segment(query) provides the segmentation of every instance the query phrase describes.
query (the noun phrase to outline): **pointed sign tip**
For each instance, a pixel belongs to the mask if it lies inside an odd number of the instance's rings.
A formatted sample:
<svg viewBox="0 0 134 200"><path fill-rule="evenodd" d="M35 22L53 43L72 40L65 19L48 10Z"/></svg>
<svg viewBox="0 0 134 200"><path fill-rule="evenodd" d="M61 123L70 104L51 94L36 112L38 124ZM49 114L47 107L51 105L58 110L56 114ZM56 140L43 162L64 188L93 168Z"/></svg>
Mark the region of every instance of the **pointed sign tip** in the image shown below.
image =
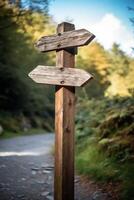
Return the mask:
<svg viewBox="0 0 134 200"><path fill-rule="evenodd" d="M88 45L96 36L94 34L90 33L90 34L84 45Z"/></svg>
<svg viewBox="0 0 134 200"><path fill-rule="evenodd" d="M83 85L84 84L89 83L87 82L93 78L93 77L91 74L81 69L71 68L62 68L58 66L57 67L49 66L43 66L39 65L32 71L27 75L31 78L31 79L37 83L47 84L54 85L71 86L77 86L79 87Z"/></svg>
<svg viewBox="0 0 134 200"><path fill-rule="evenodd" d="M89 74L89 78L82 84L79 86L83 87L87 84L90 82L88 81L90 81L94 78L93 75L92 75L87 72Z"/></svg>
<svg viewBox="0 0 134 200"><path fill-rule="evenodd" d="M34 46L40 51L43 52L47 52L55 50L59 50L63 49L76 47L81 46L83 46L89 44L95 37L96 36L87 30L85 29L80 29L78 30L69 31L58 34L56 34L48 36L44 36L39 39L35 44Z"/></svg>
<svg viewBox="0 0 134 200"><path fill-rule="evenodd" d="M31 71L28 75L31 79L32 76L32 73Z"/></svg>

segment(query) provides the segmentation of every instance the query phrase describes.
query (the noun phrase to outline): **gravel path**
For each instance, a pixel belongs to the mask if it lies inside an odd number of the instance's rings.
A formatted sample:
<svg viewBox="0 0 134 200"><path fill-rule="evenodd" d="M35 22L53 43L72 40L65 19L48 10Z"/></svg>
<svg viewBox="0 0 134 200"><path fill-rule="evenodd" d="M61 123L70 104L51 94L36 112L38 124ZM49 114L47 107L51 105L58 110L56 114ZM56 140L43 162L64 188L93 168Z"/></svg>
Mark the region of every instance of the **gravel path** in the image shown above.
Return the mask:
<svg viewBox="0 0 134 200"><path fill-rule="evenodd" d="M25 136L9 139L4 139L0 140L0 200L53 200L53 170L54 172L53 158L50 154L50 149L54 142L54 134L40 134L42 135ZM75 181L75 199L80 200L107 200L107 195L99 191L95 191L92 195L90 191L89 193L89 188L85 188L81 182L80 177L76 176Z"/></svg>

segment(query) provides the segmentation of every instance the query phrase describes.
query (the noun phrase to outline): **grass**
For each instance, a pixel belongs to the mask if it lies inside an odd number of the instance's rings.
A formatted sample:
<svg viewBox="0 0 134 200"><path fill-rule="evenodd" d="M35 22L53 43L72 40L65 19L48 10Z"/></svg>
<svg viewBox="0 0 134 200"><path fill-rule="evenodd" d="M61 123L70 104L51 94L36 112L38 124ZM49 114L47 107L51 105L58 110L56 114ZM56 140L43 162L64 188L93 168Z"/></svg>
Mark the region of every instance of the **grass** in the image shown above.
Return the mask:
<svg viewBox="0 0 134 200"><path fill-rule="evenodd" d="M99 151L99 149L97 145L93 143L89 143L89 145L85 150L80 153L79 152L76 156L76 165L77 171L81 174L86 175L90 177L95 179L97 181L103 181L101 182L109 181L117 179L119 171L113 160L113 159L108 158L104 153Z"/></svg>
<svg viewBox="0 0 134 200"><path fill-rule="evenodd" d="M106 183L113 182L120 182L121 186L121 190L120 197L121 200L133 200L134 198L134 163L130 162L121 163L116 161L117 160L113 157L108 157L105 152L101 152L97 145L98 144L92 143L91 145L90 141L88 147L85 147L85 150L80 152L77 148L76 153L76 165L77 173L84 175L98 182Z"/></svg>
<svg viewBox="0 0 134 200"><path fill-rule="evenodd" d="M121 200L134 200L134 140L133 136L134 130L133 122L134 120L134 112L133 99L124 99L114 100L102 99L104 100L94 101L90 100L90 101L83 102L79 105L76 120L76 168L78 173L86 176L98 182L108 183L111 182L115 183L119 183L121 191L119 195Z"/></svg>
<svg viewBox="0 0 134 200"><path fill-rule="evenodd" d="M133 200L134 198L134 161L133 163L131 162L132 163L128 163L121 165L123 166L119 166L120 168L120 178L122 179L123 183L122 194L121 196L123 200Z"/></svg>
<svg viewBox="0 0 134 200"><path fill-rule="evenodd" d="M0 135L0 139L6 139L16 137L23 136L32 135L45 133L47 132L43 129L29 129L29 130L24 132L22 131L14 132L8 131L4 131L2 135Z"/></svg>

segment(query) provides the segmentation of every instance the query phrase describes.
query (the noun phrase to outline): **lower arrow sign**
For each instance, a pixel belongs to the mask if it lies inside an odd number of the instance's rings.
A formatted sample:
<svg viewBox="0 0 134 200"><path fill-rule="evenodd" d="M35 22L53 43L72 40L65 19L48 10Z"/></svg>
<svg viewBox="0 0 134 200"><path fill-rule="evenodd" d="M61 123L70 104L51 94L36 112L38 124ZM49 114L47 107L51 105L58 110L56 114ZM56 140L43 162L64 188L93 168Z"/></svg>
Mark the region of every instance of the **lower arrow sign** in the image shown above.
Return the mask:
<svg viewBox="0 0 134 200"><path fill-rule="evenodd" d="M45 84L57 85L68 86L82 86L86 84L89 80L93 78L93 76L89 73L81 69L71 68L58 67L50 66L44 66L38 65L34 70L29 73L29 77L33 79L35 82Z"/></svg>

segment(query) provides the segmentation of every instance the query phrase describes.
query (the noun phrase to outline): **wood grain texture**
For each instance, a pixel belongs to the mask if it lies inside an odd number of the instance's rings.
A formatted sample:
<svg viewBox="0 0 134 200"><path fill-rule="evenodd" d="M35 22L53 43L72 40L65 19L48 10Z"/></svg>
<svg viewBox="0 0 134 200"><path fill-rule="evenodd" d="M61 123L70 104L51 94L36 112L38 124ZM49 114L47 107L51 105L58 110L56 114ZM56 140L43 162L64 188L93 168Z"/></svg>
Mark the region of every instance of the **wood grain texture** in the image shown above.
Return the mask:
<svg viewBox="0 0 134 200"><path fill-rule="evenodd" d="M33 71L29 73L29 75L35 82L45 84L69 86L82 86L89 82L88 81L92 79L92 75L85 71L81 69L77 69L65 67L60 67L48 66L44 66L38 65Z"/></svg>
<svg viewBox="0 0 134 200"><path fill-rule="evenodd" d="M75 87L68 87L56 86L55 101L55 169L54 190L54 200L74 200L74 125L75 103ZM74 54L64 50L61 50L57 52L57 66L63 67L74 67L74 64L75 58ZM62 32L67 31L74 29L74 25L72 24L67 23L63 23L59 25L58 26L58 32Z"/></svg>
<svg viewBox="0 0 134 200"><path fill-rule="evenodd" d="M88 31L84 29L78 29L80 30L76 30L64 32L62 34L61 30L59 33L54 35L41 37L35 44L35 46L38 50L42 52L46 52L54 50L59 50L72 47L76 47L86 45L90 43L95 37L93 34Z"/></svg>

